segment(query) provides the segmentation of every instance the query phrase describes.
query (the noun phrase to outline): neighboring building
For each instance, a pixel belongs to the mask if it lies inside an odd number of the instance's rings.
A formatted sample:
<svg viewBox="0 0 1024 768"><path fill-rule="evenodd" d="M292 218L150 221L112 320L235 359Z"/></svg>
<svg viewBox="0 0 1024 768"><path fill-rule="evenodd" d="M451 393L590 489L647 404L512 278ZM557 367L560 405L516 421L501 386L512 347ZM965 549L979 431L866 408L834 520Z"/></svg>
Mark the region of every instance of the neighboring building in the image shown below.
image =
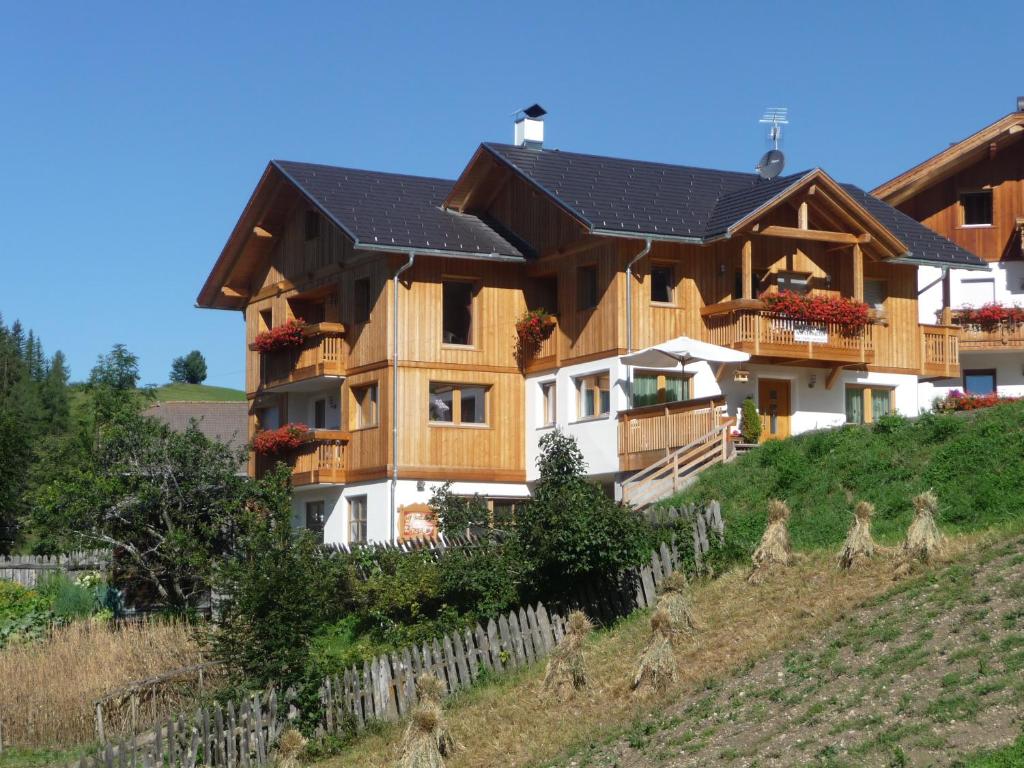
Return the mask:
<svg viewBox="0 0 1024 768"><path fill-rule="evenodd" d="M724 431L747 395L758 400L768 438L875 418L887 412L918 414L920 378L957 375L957 330L918 322L917 265L983 266L980 260L854 186L839 184L819 168L766 181L757 175L543 150L540 121L528 116L517 121L517 145L481 144L456 182L284 161L270 162L198 298L199 305L245 313L250 431L301 421L315 430L292 455L296 524L323 528L328 541L386 540L398 535L402 513L421 509L436 484L452 480L455 493L479 493L502 515L529 495L540 438L556 425L577 438L593 476L619 496L637 489L636 470L671 487L693 468L727 455ZM864 329L801 323L769 314L757 296L781 290L871 300L874 321ZM517 354L516 322L527 310L543 307L555 316L552 335L526 359ZM302 349L264 354L252 349L256 336L293 318L307 321ZM627 355L666 342L684 358Z"/></svg>
<svg viewBox="0 0 1024 768"><path fill-rule="evenodd" d="M987 262L985 271L948 270L933 266L921 267L919 281L921 322L947 322L962 326L960 345L961 377L935 382L934 397L955 388L981 394L996 391L1002 394L1024 395L1024 323L1018 318L1003 322L973 323L964 309L989 305L1024 307L1024 261L1021 254L1024 241L1024 98L1018 100L1017 110L878 187L872 193Z"/></svg>
<svg viewBox="0 0 1024 768"><path fill-rule="evenodd" d="M202 401L174 401L170 402L159 402L143 410L143 415L163 421L173 430L183 432L194 419L197 423L198 430L208 438L233 448L239 448L245 445L248 439L248 404L244 402Z"/></svg>

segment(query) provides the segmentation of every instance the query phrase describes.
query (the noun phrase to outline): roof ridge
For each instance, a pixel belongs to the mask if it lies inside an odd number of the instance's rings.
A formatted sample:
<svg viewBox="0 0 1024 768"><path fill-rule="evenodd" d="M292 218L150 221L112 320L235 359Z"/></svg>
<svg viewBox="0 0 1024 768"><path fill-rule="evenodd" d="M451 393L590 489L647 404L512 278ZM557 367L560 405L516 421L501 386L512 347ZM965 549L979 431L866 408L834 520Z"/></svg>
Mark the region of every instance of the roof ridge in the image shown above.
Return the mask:
<svg viewBox="0 0 1024 768"><path fill-rule="evenodd" d="M393 178L399 178L454 184L456 180L437 177L375 170L364 168L359 168L301 161L274 159L269 162L278 165L302 166L308 168L321 168L330 170L379 176L387 176Z"/></svg>

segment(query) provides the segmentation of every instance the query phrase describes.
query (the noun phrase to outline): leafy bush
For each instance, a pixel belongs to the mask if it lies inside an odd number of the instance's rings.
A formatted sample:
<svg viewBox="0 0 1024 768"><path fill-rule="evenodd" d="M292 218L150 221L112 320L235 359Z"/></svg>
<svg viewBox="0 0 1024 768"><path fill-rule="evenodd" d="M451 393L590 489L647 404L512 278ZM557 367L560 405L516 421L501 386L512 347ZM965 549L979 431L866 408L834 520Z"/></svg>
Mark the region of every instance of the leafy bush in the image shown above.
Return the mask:
<svg viewBox="0 0 1024 768"><path fill-rule="evenodd" d="M464 535L468 529L487 530L489 523L489 511L485 502L478 494L468 497L456 495L451 489L452 483L448 482L434 488L429 504L438 518L439 530L446 536Z"/></svg>
<svg viewBox="0 0 1024 768"><path fill-rule="evenodd" d="M4 647L7 643L38 639L44 635L54 620L51 599L35 590L29 589L12 581L0 580L0 648Z"/></svg>
<svg viewBox="0 0 1024 768"><path fill-rule="evenodd" d="M756 403L751 397L747 397L743 401L741 408L741 434L744 442L750 444L755 444L759 442L762 431L762 424Z"/></svg>

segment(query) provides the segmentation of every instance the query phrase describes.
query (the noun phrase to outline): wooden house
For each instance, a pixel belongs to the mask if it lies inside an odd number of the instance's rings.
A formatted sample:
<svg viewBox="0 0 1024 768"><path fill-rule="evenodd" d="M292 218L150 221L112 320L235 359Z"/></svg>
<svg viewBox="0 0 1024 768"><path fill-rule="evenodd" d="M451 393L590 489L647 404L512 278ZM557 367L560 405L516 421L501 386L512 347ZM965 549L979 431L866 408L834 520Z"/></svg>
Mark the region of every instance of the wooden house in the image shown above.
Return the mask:
<svg viewBox="0 0 1024 768"><path fill-rule="evenodd" d="M872 193L986 262L982 271L927 266L920 269L919 306L922 321L939 321L961 327L960 349L961 377L936 382L936 396L957 388L980 394L997 391L1003 394L1024 395L1024 312L1005 312L1011 308L1024 306L1024 114L1024 98L1020 98L1016 110L878 187ZM972 311L984 307L996 310L981 315Z"/></svg>
<svg viewBox="0 0 1024 768"><path fill-rule="evenodd" d="M253 456L251 472L283 457L293 468L296 524L324 528L327 540L350 542L398 538L406 518L423 524L422 509L435 486L449 480L455 492L483 496L499 518L530 494L540 438L557 427L577 438L593 477L618 496L643 504L678 487L703 466L728 458L736 414L746 396L758 401L766 439L920 409L919 380L957 375L959 328L918 320L917 266L981 265L977 258L867 193L815 169L767 181L751 174L585 155L543 148L541 122L528 115L517 120L517 144L481 144L455 182L273 160L263 175L198 297L199 305L245 313L251 434L298 421L310 427L299 444L277 457ZM870 303L870 323L858 326L801 320L772 310L771 296L783 291L827 301L840 297ZM295 318L305 321L300 343L283 351L257 351L259 336ZM517 320L544 308L542 337L524 347L517 335Z"/></svg>

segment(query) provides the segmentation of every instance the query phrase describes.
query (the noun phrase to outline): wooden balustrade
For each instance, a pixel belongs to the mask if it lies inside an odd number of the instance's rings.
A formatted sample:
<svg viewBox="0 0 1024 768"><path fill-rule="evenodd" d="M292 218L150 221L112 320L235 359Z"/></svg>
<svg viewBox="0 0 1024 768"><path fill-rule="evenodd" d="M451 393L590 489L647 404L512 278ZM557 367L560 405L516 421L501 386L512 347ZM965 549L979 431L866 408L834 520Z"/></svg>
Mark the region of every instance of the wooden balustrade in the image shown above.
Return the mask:
<svg viewBox="0 0 1024 768"><path fill-rule="evenodd" d="M314 430L309 432L299 447L282 455L257 457L257 475L261 476L280 462L288 464L292 469L292 482L295 486L325 483L345 483L345 448L350 439L347 432L332 430Z"/></svg>
<svg viewBox="0 0 1024 768"><path fill-rule="evenodd" d="M874 359L873 325L853 330L836 323L807 322L781 316L753 306L761 302L745 301L713 305L702 310L708 331L707 340L715 344L747 352L754 356L815 360L826 362L859 363L871 363Z"/></svg>
<svg viewBox="0 0 1024 768"><path fill-rule="evenodd" d="M620 412L618 416L618 451L620 459L620 471L631 471L644 468L672 450L688 444L715 429L723 420L722 408L723 400L718 397L641 407Z"/></svg>
<svg viewBox="0 0 1024 768"><path fill-rule="evenodd" d="M344 376L346 364L346 348L344 338L344 326L336 323L321 323L307 326L303 331L304 337L302 346L295 349L260 354L260 389L273 388L323 376Z"/></svg>
<svg viewBox="0 0 1024 768"><path fill-rule="evenodd" d="M991 328L986 328L981 326L969 325L960 326L960 350L965 351L995 351L1007 349L1024 349L1024 324L1000 324Z"/></svg>
<svg viewBox="0 0 1024 768"><path fill-rule="evenodd" d="M921 372L923 376L945 378L956 377L960 375L959 357L960 347L961 329L954 326L942 326L920 325L921 337Z"/></svg>

